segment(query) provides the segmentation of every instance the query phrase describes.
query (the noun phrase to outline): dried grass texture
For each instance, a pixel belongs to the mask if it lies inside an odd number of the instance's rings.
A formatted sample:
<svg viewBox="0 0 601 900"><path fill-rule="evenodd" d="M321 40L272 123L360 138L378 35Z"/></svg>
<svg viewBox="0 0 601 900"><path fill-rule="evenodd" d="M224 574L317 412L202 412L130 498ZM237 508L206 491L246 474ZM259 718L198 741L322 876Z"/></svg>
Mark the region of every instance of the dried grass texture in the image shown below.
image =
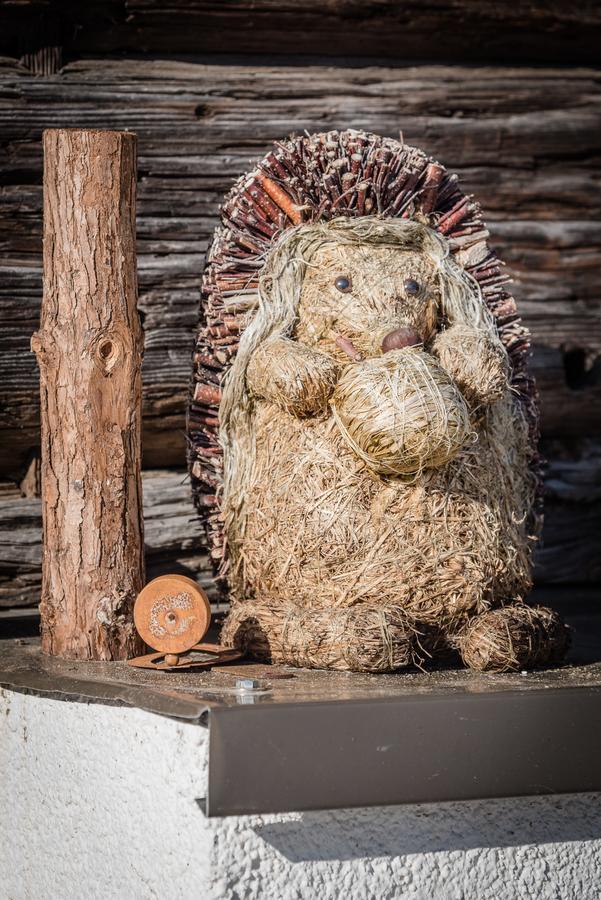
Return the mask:
<svg viewBox="0 0 601 900"><path fill-rule="evenodd" d="M259 303L241 337L237 355L224 381L219 411L220 443L223 450L223 489L221 504L229 557L230 591L234 586L242 536L245 530L246 497L253 471L256 446L253 421L254 405L247 379L247 370L255 353L266 341L294 336L339 360L349 360L332 339L333 325L355 341L358 333L368 337L396 324L412 324L425 339L437 317L453 324L468 324L487 333L492 341L499 342L492 316L483 301L478 285L452 258L447 241L421 223L407 220L382 220L372 216L357 219L339 218L320 225L299 226L284 233L267 256L259 283ZM335 273L352 271L355 303L332 289ZM407 276L417 272L424 285L423 296L404 303L402 287Z"/></svg>
<svg viewBox="0 0 601 900"><path fill-rule="evenodd" d="M389 352L384 356L347 366L342 373L331 401L334 418L346 442L371 470L381 475L402 475L417 476L425 469L439 467L451 461L473 433L471 427L468 410L463 397L451 379L432 357L419 348L407 348Z"/></svg>
<svg viewBox="0 0 601 900"><path fill-rule="evenodd" d="M506 391L509 378L509 361L505 350L483 330L460 324L456 324L438 334L432 344L432 353L438 357L443 367L453 379L468 402L474 407L484 404L490 404L501 398Z"/></svg>
<svg viewBox="0 0 601 900"><path fill-rule="evenodd" d="M228 619L226 633L228 641L250 652L259 659L302 667L369 672L390 672L410 665L414 657L414 635L401 609L364 607L329 609L306 609L290 604L269 604L255 603L250 613L246 605L236 606Z"/></svg>
<svg viewBox="0 0 601 900"><path fill-rule="evenodd" d="M473 669L502 672L523 670L560 662L569 646L569 632L557 613L545 607L529 607L520 603L491 611L480 617L468 627L458 642L464 663Z"/></svg>
<svg viewBox="0 0 601 900"><path fill-rule="evenodd" d="M303 417L324 411L336 385L339 367L329 356L305 345L285 338L267 340L257 348L250 361L246 373L246 385L251 394L275 404L292 415Z"/></svg>
<svg viewBox="0 0 601 900"><path fill-rule="evenodd" d="M426 343L438 340L434 324L444 322L451 334L475 336L474 347L485 355L472 360L473 375L495 368L505 355L477 285L450 258L447 244L421 223L364 219L293 229L275 245L259 285L260 305L241 338L239 351L224 386L220 412L224 462L224 491L222 501L228 538L232 608L222 636L225 641L239 640L247 620L258 621L265 632L273 660L328 667L357 653L354 631L345 637L336 625L345 609L359 620L364 609L402 609L410 634L433 628L450 645L473 618L493 607L522 598L530 588L530 517L535 491L527 420L505 384L504 396L491 405L482 407L473 423L461 394L433 357L422 348L405 348L356 363L342 363L345 355L332 336L340 332L367 352L382 354L370 341L384 329L410 324ZM341 368L329 411L305 419L292 414L299 398L314 393L316 377L306 361L315 353ZM295 609L305 631L293 627L294 642L284 643L288 630L277 627L283 609ZM419 297L402 296L407 274L418 271L423 287ZM341 297L330 287L338 271L348 273L354 289ZM319 642L328 616L340 646ZM265 653L264 645L252 646L256 628L245 638L254 652ZM259 398L270 393L275 382L278 405ZM388 659L382 643L378 659ZM258 354L260 379L253 369ZM293 403L282 400L289 391Z"/></svg>
<svg viewBox="0 0 601 900"><path fill-rule="evenodd" d="M524 596L530 588L531 571L527 521L535 484L528 467L527 424L516 417L510 396L492 408L479 428L479 442L467 445L447 467L425 470L419 478L410 482L373 476L343 439L333 418L300 420L266 403L258 403L253 420L256 448L253 476L248 487L244 537L236 561L232 617L253 616L256 604L278 608L289 605L314 611L364 607L401 608L416 631L428 624L451 636L461 631L472 617L500 603ZM231 640L230 618L223 635Z"/></svg>
<svg viewBox="0 0 601 900"><path fill-rule="evenodd" d="M376 136L345 132L294 139L282 145L236 186L224 208L224 230L218 232L204 281L205 317L195 356L197 382L190 414L192 473L199 508L204 509L214 558L233 602L222 639L243 641L256 654L291 664L385 671L424 651L436 653L455 647L489 610L520 601L530 588L531 551L539 523L535 393L525 367L528 339L495 257L488 248L478 206L461 194L451 176L414 149ZM435 454L408 476L379 475L351 448L324 402L331 390L330 367L337 366L344 380L349 348L381 365L382 339L396 328L412 328L422 340L421 359L436 358L466 393L475 441L468 440L441 466ZM389 617L396 629L369 628L369 638L356 624L373 615ZM333 292L334 276L350 276L349 302ZM402 295L407 276L419 282L419 291ZM330 366L308 362L314 351L330 359ZM463 352L452 336L470 341L473 352ZM269 348L278 348L279 358L272 374ZM216 417L215 383L221 386L218 421Z"/></svg>

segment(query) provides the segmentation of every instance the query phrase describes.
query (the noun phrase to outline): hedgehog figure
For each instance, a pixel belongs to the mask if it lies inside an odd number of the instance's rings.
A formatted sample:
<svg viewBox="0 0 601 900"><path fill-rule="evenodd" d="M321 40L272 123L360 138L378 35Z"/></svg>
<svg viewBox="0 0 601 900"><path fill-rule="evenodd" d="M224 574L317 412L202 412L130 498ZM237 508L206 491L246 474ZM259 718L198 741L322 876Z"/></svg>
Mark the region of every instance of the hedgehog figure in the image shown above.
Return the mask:
<svg viewBox="0 0 601 900"><path fill-rule="evenodd" d="M224 226L214 242L204 281L204 318L195 355L196 379L189 417L192 476L220 575L227 585L231 606L221 638L262 659L297 666L378 672L459 654L466 665L479 669L512 670L560 660L566 647L566 629L553 611L523 603L531 585L531 551L539 526L535 394L524 367L528 342L474 203L459 192L454 178L418 151L399 142L357 132L330 133L289 140L266 157L253 173L239 182L223 207Z"/></svg>

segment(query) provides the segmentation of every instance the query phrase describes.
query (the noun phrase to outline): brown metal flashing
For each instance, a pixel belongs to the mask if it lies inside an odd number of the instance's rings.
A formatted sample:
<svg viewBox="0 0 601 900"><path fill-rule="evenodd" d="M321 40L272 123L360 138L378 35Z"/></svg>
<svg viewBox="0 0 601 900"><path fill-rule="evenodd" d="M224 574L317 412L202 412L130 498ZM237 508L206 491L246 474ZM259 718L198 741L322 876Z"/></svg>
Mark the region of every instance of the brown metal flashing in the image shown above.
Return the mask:
<svg viewBox="0 0 601 900"><path fill-rule="evenodd" d="M586 688L399 697L378 701L247 707L238 710L218 708L210 714L209 786L206 807L207 816L215 816L463 800L482 798L564 793L601 790L601 687Z"/></svg>

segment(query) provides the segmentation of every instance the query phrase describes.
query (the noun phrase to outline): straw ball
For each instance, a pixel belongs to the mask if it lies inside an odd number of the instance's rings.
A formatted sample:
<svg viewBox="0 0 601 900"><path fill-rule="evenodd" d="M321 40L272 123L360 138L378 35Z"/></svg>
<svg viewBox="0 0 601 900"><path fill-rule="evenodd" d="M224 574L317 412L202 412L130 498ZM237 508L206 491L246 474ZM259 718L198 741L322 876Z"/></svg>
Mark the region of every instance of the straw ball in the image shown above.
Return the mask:
<svg viewBox="0 0 601 900"><path fill-rule="evenodd" d="M466 630L458 643L464 663L474 669L484 671L517 671L561 661L569 644L569 631L556 612L545 607L530 607L521 603L492 610L479 616Z"/></svg>
<svg viewBox="0 0 601 900"><path fill-rule="evenodd" d="M374 472L381 475L411 475L429 468L440 467L452 460L471 435L469 415L465 401L451 379L433 357L416 347L406 347L366 361L349 365L342 373L331 401L334 416L345 440Z"/></svg>

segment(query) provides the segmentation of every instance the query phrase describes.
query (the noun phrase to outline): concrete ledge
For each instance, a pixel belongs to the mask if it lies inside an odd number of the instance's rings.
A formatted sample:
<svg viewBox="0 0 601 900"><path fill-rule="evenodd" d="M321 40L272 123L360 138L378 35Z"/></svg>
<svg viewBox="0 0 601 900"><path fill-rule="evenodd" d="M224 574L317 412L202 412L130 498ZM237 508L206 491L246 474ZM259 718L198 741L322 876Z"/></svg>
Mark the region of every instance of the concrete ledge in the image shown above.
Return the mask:
<svg viewBox="0 0 601 900"><path fill-rule="evenodd" d="M66 702L9 691L1 691L0 872L3 896L16 900L60 897L64 900L144 900L160 896L164 900L251 900L257 898L317 900L417 898L427 900L517 900L524 898L596 900L601 873L601 794L513 799L206 819L196 801L205 795L207 771L207 730L200 725L121 706Z"/></svg>

